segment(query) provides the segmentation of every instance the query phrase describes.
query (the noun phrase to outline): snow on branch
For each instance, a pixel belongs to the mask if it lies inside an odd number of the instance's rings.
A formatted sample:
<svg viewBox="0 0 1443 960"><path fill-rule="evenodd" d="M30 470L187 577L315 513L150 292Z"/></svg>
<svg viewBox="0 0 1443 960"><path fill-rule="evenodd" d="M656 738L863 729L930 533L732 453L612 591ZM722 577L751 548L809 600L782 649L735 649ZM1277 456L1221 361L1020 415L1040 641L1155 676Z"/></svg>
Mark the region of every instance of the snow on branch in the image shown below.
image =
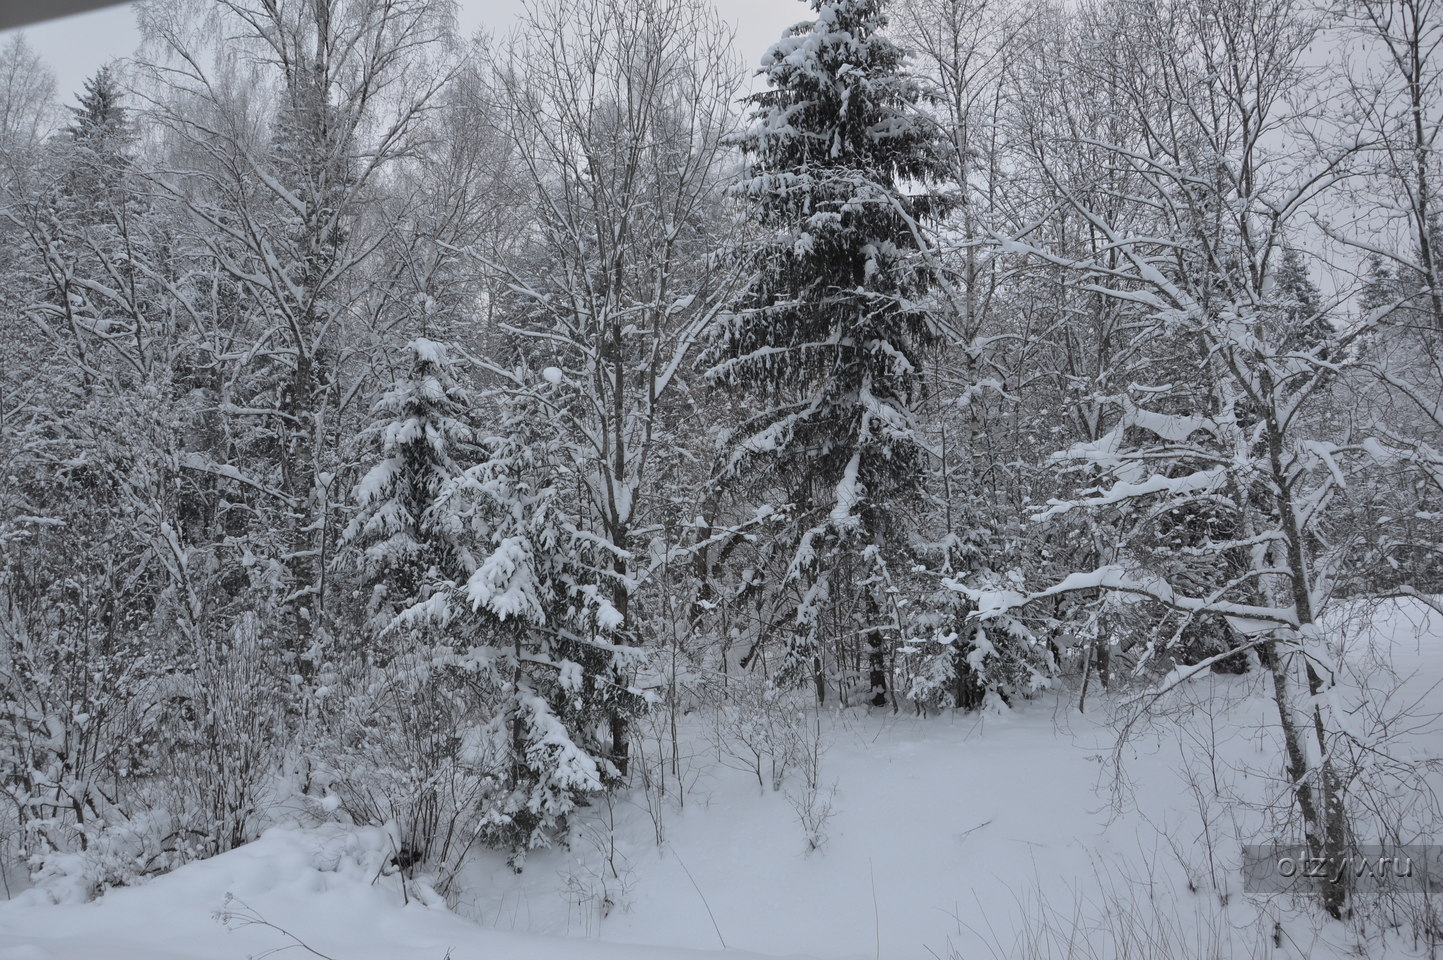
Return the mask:
<svg viewBox="0 0 1443 960"><path fill-rule="evenodd" d="M1174 496L1185 496L1215 492L1226 476L1226 468L1215 467L1175 478L1156 474L1137 482L1123 481L1101 491L1095 496L1077 500L1049 500L1047 509L1030 517L1035 521L1040 521L1081 508L1104 506L1155 494L1168 494Z"/></svg>
<svg viewBox="0 0 1443 960"><path fill-rule="evenodd" d="M944 586L969 598L976 608L973 618L985 621L1011 612L1036 601L1071 593L1102 590L1135 595L1154 600L1180 612L1192 614L1217 614L1227 617L1230 623L1242 633L1253 634L1279 627L1298 628L1296 612L1290 607L1271 607L1243 604L1209 598L1198 598L1181 595L1161 577L1144 573L1129 573L1119 564L1101 566L1091 571L1072 573L1053 586L1026 594L1017 591L979 589L968 587L955 578L944 578Z"/></svg>

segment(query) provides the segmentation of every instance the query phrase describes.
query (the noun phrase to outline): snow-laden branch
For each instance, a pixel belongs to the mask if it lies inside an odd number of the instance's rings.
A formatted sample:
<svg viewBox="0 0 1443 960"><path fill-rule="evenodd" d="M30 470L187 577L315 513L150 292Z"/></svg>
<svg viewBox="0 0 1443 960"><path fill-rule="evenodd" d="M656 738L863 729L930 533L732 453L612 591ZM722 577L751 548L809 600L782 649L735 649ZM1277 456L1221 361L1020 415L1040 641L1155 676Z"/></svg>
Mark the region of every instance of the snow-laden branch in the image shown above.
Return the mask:
<svg viewBox="0 0 1443 960"><path fill-rule="evenodd" d="M1004 615L1037 601L1073 593L1103 590L1145 597L1177 611L1194 615L1213 614L1224 616L1241 633L1252 634L1281 627L1299 627L1296 612L1290 607L1272 607L1237 603L1210 598L1186 597L1159 576L1142 573L1129 574L1120 564L1101 566L1091 571L1072 573L1058 583L1044 589L1028 593L972 588L955 578L944 578L944 586L969 598L975 606L974 618L984 621Z"/></svg>

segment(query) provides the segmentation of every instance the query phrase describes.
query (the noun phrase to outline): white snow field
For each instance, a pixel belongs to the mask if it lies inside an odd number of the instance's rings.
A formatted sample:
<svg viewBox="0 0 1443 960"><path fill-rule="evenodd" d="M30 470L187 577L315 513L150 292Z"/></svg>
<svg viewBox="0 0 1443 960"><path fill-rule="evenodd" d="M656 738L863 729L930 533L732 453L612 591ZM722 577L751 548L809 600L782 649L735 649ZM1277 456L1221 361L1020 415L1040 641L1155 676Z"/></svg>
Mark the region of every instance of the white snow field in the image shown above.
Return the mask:
<svg viewBox="0 0 1443 960"><path fill-rule="evenodd" d="M811 834L821 845L811 850L798 808L808 809L804 778L791 771L776 791L712 747L703 713L695 713L681 772L689 788L682 808L669 800L658 828L641 788L590 809L569 850L537 851L516 876L498 855L480 855L465 875L466 893L452 911L379 871L386 847L382 832L345 826L277 827L243 848L87 903L57 904L37 889L0 904L0 960L216 960L273 955L329 957L333 960L679 960L710 955L909 960L1034 956L1087 958L1428 956L1426 947L1374 927L1365 937L1306 908L1241 893L1238 843L1264 835L1281 768L1261 673L1238 677L1207 675L1181 684L1157 702L1157 718L1134 726L1120 749L1121 698L1090 695L1086 713L1078 714L1076 692L1035 700L1001 714L923 718L857 711L823 714L819 790L809 809L830 814ZM1414 717L1404 738L1387 744L1393 755L1437 761L1443 737L1429 717L1443 708L1443 619L1416 602L1380 604L1350 625L1345 662ZM1371 735L1365 711L1353 713L1347 683L1331 705ZM1398 687L1377 664L1385 655L1404 682ZM1126 790L1114 791L1115 759L1127 778Z"/></svg>

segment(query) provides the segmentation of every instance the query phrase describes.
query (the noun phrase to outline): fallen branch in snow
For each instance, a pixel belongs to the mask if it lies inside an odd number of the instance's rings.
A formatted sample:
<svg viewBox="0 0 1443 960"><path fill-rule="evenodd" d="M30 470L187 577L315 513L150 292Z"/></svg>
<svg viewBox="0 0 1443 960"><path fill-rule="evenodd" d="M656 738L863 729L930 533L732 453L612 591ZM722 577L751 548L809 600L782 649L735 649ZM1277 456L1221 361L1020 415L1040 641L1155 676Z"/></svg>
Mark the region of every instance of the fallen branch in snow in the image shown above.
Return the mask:
<svg viewBox="0 0 1443 960"><path fill-rule="evenodd" d="M287 930L263 918L259 913L229 892L225 897L226 908L216 913L215 918L230 930L239 929L250 926L258 926L274 930L292 942L284 946L273 948L256 955L252 960L259 960L276 955L290 949L299 948L322 960L337 960L312 947ZM239 904L239 910L231 909L231 904Z"/></svg>
<svg viewBox="0 0 1443 960"><path fill-rule="evenodd" d="M672 852L702 901L723 949L728 949L717 922L708 901L689 870L673 847Z"/></svg>
<svg viewBox="0 0 1443 960"><path fill-rule="evenodd" d="M959 843L963 841L973 833L984 828L993 822L993 817L982 822L955 836L955 838Z"/></svg>

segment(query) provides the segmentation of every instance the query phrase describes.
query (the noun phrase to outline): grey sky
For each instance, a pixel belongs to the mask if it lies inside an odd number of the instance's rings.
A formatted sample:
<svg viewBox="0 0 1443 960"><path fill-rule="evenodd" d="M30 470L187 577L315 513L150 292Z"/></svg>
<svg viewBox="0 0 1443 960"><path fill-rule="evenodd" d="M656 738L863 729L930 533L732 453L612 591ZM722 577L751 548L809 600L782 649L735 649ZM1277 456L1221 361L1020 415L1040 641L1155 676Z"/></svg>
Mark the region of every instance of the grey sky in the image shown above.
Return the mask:
<svg viewBox="0 0 1443 960"><path fill-rule="evenodd" d="M31 26L24 31L35 49L55 71L61 101L70 104L85 78L110 59L132 55L139 41L133 5L126 5ZM808 18L811 9L801 0L717 0L716 5L722 17L737 27L736 49L749 66L755 67L763 53L789 25ZM522 6L522 0L459 0L462 31L469 34L482 25L501 33L510 28ZM196 0L176 0L176 2L200 2Z"/></svg>

